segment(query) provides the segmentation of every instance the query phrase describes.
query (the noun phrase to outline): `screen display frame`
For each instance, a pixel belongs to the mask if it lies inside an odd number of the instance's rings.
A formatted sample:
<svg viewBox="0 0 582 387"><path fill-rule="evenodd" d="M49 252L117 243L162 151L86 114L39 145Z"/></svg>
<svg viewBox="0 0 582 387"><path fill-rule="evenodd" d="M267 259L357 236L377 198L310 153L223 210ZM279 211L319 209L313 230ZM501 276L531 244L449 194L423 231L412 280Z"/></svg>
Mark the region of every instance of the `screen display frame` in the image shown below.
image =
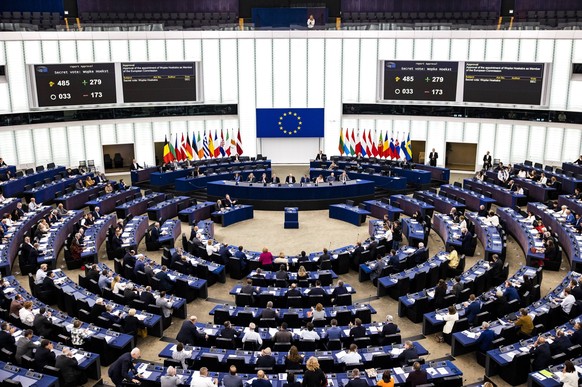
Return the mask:
<svg viewBox="0 0 582 387"><path fill-rule="evenodd" d="M506 108L513 107L521 109L549 109L551 84L552 62L541 62L529 61L525 62L492 60L490 61L453 61L458 63L457 93L455 101L437 101L415 100L387 100L383 98L384 94L384 62L405 62L409 61L416 62L452 62L449 60L440 61L436 60L427 60L379 59L377 67L377 93L376 102L381 104L398 105L429 105L448 106L495 107ZM466 63L475 63L473 62L485 63L530 64L534 63L544 65L541 96L539 105L523 104L497 103L479 102L464 102L464 93L465 71Z"/></svg>
<svg viewBox="0 0 582 387"><path fill-rule="evenodd" d="M113 62L96 62L88 64L113 64L115 69L114 74L115 79L116 103L63 105L53 106L39 106L38 94L37 94L35 66L68 65L77 65L77 63L35 63L27 64L27 72L26 70L29 105L31 110L36 111L48 111L59 110L63 111L70 110L80 110L117 107L171 106L182 105L185 103L192 104L201 104L205 103L204 96L203 68L202 61L196 60L191 60L187 61L135 61ZM121 67L121 63L151 63L180 64L194 64L195 68L195 87L197 100L179 101L160 101L138 102L127 103L124 101L123 88L123 83Z"/></svg>

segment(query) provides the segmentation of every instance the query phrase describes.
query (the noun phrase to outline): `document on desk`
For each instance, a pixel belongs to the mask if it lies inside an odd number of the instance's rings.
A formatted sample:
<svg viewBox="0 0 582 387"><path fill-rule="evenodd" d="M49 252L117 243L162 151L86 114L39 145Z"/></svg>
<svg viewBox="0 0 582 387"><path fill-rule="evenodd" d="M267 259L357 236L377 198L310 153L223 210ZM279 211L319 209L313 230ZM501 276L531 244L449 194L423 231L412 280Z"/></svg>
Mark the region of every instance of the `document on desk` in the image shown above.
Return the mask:
<svg viewBox="0 0 582 387"><path fill-rule="evenodd" d="M404 374L404 370L400 367L397 367L393 369L394 373L399 374L397 375L401 374Z"/></svg>
<svg viewBox="0 0 582 387"><path fill-rule="evenodd" d="M278 330L276 329L278 328L269 328L269 330L268 331L271 336L274 336Z"/></svg>
<svg viewBox="0 0 582 387"><path fill-rule="evenodd" d="M444 317L443 316L439 314L435 314L435 319L439 321L444 321Z"/></svg>
<svg viewBox="0 0 582 387"><path fill-rule="evenodd" d="M390 352L391 355L394 356L398 356L402 353L404 352L404 348L392 348Z"/></svg>
<svg viewBox="0 0 582 387"><path fill-rule="evenodd" d="M427 290L427 295L432 298L434 298L435 294L435 291L433 290L429 290L428 292Z"/></svg>
<svg viewBox="0 0 582 387"><path fill-rule="evenodd" d="M438 371L431 367L427 368L426 367L426 372L433 377L434 377L439 374Z"/></svg>
<svg viewBox="0 0 582 387"><path fill-rule="evenodd" d="M450 373L446 370L447 369L443 367L439 367L438 369L437 367L437 371L442 375L447 375Z"/></svg>

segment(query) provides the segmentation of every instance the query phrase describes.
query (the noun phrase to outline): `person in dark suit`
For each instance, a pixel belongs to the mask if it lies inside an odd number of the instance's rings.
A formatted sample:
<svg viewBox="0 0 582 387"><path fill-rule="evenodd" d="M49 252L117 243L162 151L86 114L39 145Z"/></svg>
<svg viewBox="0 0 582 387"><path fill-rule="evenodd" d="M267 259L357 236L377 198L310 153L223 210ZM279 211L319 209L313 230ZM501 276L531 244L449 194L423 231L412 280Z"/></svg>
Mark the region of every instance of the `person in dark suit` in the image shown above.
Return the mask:
<svg viewBox="0 0 582 387"><path fill-rule="evenodd" d="M140 327L140 323L139 319L135 316L137 312L136 309L131 308L128 312L121 320L121 325L124 333L132 335L136 334L139 327Z"/></svg>
<svg viewBox="0 0 582 387"><path fill-rule="evenodd" d="M352 378L346 385L346 387L368 387L368 383L365 379L361 379L360 377L360 373L359 369L355 368L352 371Z"/></svg>
<svg viewBox="0 0 582 387"><path fill-rule="evenodd" d="M539 336L534 345L530 350L530 352L532 355L532 371L537 371L542 370L548 367L550 363L551 357L551 352L549 344L546 341L545 337Z"/></svg>
<svg viewBox="0 0 582 387"><path fill-rule="evenodd" d="M220 199L215 203L214 207L214 211L221 211L225 209L225 206Z"/></svg>
<svg viewBox="0 0 582 387"><path fill-rule="evenodd" d="M492 158L489 151L487 151L483 158L483 169L486 170L490 169L492 166Z"/></svg>
<svg viewBox="0 0 582 387"><path fill-rule="evenodd" d="M122 260L122 262L124 266L127 265L133 268L135 265L137 258L136 260L136 255L134 250L131 250L127 251Z"/></svg>
<svg viewBox="0 0 582 387"><path fill-rule="evenodd" d="M491 349L491 345L495 338L495 332L489 329L490 326L488 322L482 322L482 331L476 343L478 348L481 353L485 353Z"/></svg>
<svg viewBox="0 0 582 387"><path fill-rule="evenodd" d="M582 323L578 322L574 324L574 330L571 335L571 342L575 345L579 344L582 345Z"/></svg>
<svg viewBox="0 0 582 387"><path fill-rule="evenodd" d="M435 167L436 167L437 164L438 154L435 150L435 148L433 148L431 153L429 155L429 165Z"/></svg>
<svg viewBox="0 0 582 387"><path fill-rule="evenodd" d="M359 263L360 259L361 256L364 251L365 250L360 241L356 242L356 246L352 252L350 257L353 265L357 265Z"/></svg>
<svg viewBox="0 0 582 387"><path fill-rule="evenodd" d="M91 213L94 219L96 220L102 217L103 216L100 210L100 207L96 206L92 212Z"/></svg>
<svg viewBox="0 0 582 387"><path fill-rule="evenodd" d="M143 290L140 294L139 299L145 303L147 305L151 305L151 304L155 305L156 301L154 295L152 294L152 290L150 286L146 286L145 290Z"/></svg>
<svg viewBox="0 0 582 387"><path fill-rule="evenodd" d="M80 386L87 383L87 377L85 372L81 371L78 366L78 362L72 353L70 349L65 347L62 352L62 354L57 357L56 356L55 367L59 369L62 375L64 382L64 387L69 387Z"/></svg>
<svg viewBox="0 0 582 387"><path fill-rule="evenodd" d="M316 156L315 160L322 161L327 158L325 154L324 154L322 150L320 150Z"/></svg>
<svg viewBox="0 0 582 387"><path fill-rule="evenodd" d="M232 199L231 198L229 194L227 194L226 193L225 198L223 201L224 206L227 207L234 207L237 201Z"/></svg>
<svg viewBox="0 0 582 387"><path fill-rule="evenodd" d="M130 352L125 353L118 357L116 361L112 363L108 370L108 375L116 387L122 387L124 380L130 381L135 384L139 384L139 376L135 367L135 361L141 357L140 349L136 347ZM130 371L136 376L131 377Z"/></svg>
<svg viewBox="0 0 582 387"><path fill-rule="evenodd" d="M179 332L177 335L176 340L186 345L194 345L197 340L207 340L208 336L203 332L199 331L196 326L197 318L196 316L190 316L190 319L183 322Z"/></svg>
<svg viewBox="0 0 582 387"><path fill-rule="evenodd" d="M136 260L133 271L135 276L137 276L138 271L140 271L143 273L145 273L145 260L143 255L141 254L139 254L136 256Z"/></svg>
<svg viewBox="0 0 582 387"><path fill-rule="evenodd" d="M100 272L98 266L94 264L90 266L86 266L85 275L87 281L93 280L97 283L99 278Z"/></svg>
<svg viewBox="0 0 582 387"><path fill-rule="evenodd" d="M160 224L157 222L155 222L150 232L150 237L151 243L158 247L159 248L160 228Z"/></svg>
<svg viewBox="0 0 582 387"><path fill-rule="evenodd" d="M123 247L122 249L123 242L121 238L122 233L122 229L117 229L111 240L110 246L112 251L114 252L114 256L117 258L122 258L124 254L123 253Z"/></svg>
<svg viewBox="0 0 582 387"><path fill-rule="evenodd" d="M311 181L308 175L307 174L302 177L301 176L300 183L303 184L307 184L311 182Z"/></svg>
<svg viewBox="0 0 582 387"><path fill-rule="evenodd" d="M47 312L45 307L41 307L39 310L39 314L35 315L33 322L33 327L35 332L40 336L46 337L50 337L52 332L52 328L51 311Z"/></svg>
<svg viewBox="0 0 582 387"><path fill-rule="evenodd" d="M481 311L481 304L480 300L476 298L474 294L469 295L469 301L465 303L465 317L466 317L469 324L469 325L473 326L475 322L476 317Z"/></svg>
<svg viewBox="0 0 582 387"><path fill-rule="evenodd" d="M316 280L315 284L316 286L309 291L308 294L310 296L320 296L320 295L325 297L327 293L326 292L321 286L321 282L318 280Z"/></svg>
<svg viewBox="0 0 582 387"><path fill-rule="evenodd" d="M103 299L102 298L98 298L95 303L92 307L90 313L90 317L92 321L96 321L97 317L101 316L103 314L102 313L106 312L106 306Z"/></svg>
<svg viewBox="0 0 582 387"><path fill-rule="evenodd" d="M504 316L509 313L509 307L508 303L501 290L497 290L495 299L488 309L491 311L494 318L500 318Z"/></svg>
<svg viewBox="0 0 582 387"><path fill-rule="evenodd" d="M362 323L361 319L357 318L355 320L355 324L350 324L351 330L350 328L349 336L355 338L365 337L366 335L366 329L363 325L362 327Z"/></svg>
<svg viewBox="0 0 582 387"><path fill-rule="evenodd" d="M279 177L274 174L272 174L271 181L272 184L280 184L280 182L281 182Z"/></svg>
<svg viewBox="0 0 582 387"><path fill-rule="evenodd" d="M272 301L268 301L266 305L266 306L261 313L260 318L272 319L277 317L278 315L277 311L273 309L273 303Z"/></svg>
<svg viewBox="0 0 582 387"><path fill-rule="evenodd" d="M409 373L408 378L407 376L406 382L407 386L414 387L428 383L428 379L426 371L421 370L421 366L419 362L415 362L413 365L413 371Z"/></svg>
<svg viewBox="0 0 582 387"><path fill-rule="evenodd" d="M465 228L464 227L461 231L460 242L461 240L461 254L465 254L469 253L471 249L471 245L473 236L469 230Z"/></svg>
<svg viewBox="0 0 582 387"><path fill-rule="evenodd" d="M387 315L386 318L386 324L383 326L381 334L383 337L387 335L397 334L399 330L397 324L393 323L393 316L391 315Z"/></svg>
<svg viewBox="0 0 582 387"><path fill-rule="evenodd" d="M159 285L160 290L166 291L167 292L171 292L173 289L174 285L169 276L167 272L167 268L164 264L159 272L155 274L155 278L159 279L160 280Z"/></svg>
<svg viewBox="0 0 582 387"><path fill-rule="evenodd" d="M6 322L1 323L0 340L0 348L4 348L14 353L16 350L16 345L15 338L12 336L16 330L14 327L10 326L10 324Z"/></svg>
<svg viewBox="0 0 582 387"><path fill-rule="evenodd" d="M125 288L123 291L123 295L125 302L126 305L128 305L134 300L139 298L139 294L135 291L133 283L127 283Z"/></svg>
<svg viewBox="0 0 582 387"><path fill-rule="evenodd" d="M232 254L229 249L227 244L226 243L222 243L219 248L218 253L220 256L223 264L226 265L228 264L228 261Z"/></svg>
<svg viewBox="0 0 582 387"><path fill-rule="evenodd" d="M298 288L297 290L297 285L296 283L292 283L289 290L287 291L286 296L287 297L297 297L302 295L300 290Z"/></svg>
<svg viewBox="0 0 582 387"><path fill-rule="evenodd" d="M436 309L440 309L444 307L445 305L445 299L447 290L447 286L446 282L442 279L441 278L435 288L434 295L434 305Z"/></svg>
<svg viewBox="0 0 582 387"><path fill-rule="evenodd" d="M550 350L553 356L560 353L567 353L568 348L570 348L573 344L569 337L565 335L565 332L561 329L557 329L556 335L552 344L550 344Z"/></svg>
<svg viewBox="0 0 582 387"><path fill-rule="evenodd" d="M348 291L344 284L343 280L339 280L331 295L331 300L332 304L335 304L338 300L339 295L348 294Z"/></svg>
<svg viewBox="0 0 582 387"><path fill-rule="evenodd" d="M272 354L271 350L269 347L265 348L261 351L261 355L257 358L256 363L256 368L266 369L267 368L274 368L276 364L276 360L274 356L272 356Z"/></svg>
<svg viewBox="0 0 582 387"><path fill-rule="evenodd" d="M234 340L238 336L238 332L233 328L230 321L225 321L222 328L219 333L219 336L225 338Z"/></svg>
<svg viewBox="0 0 582 387"><path fill-rule="evenodd" d="M413 341L406 341L404 345L404 351L399 355L397 359L402 365L406 365L410 360L419 358L418 357L418 353L412 342Z"/></svg>
<svg viewBox="0 0 582 387"><path fill-rule="evenodd" d="M37 372L41 372L45 366L55 366L55 362L56 356L53 351L53 346L52 342L47 339L43 339L41 342L40 347L36 350L34 358L35 364L35 369Z"/></svg>
<svg viewBox="0 0 582 387"><path fill-rule="evenodd" d="M491 256L492 261L491 266L492 266L489 272L493 285L496 285L502 282L505 278L503 278L503 262L496 253Z"/></svg>
<svg viewBox="0 0 582 387"><path fill-rule="evenodd" d="M130 171L136 170L143 169L143 167L137 163L137 162L134 158L130 167Z"/></svg>
<svg viewBox="0 0 582 387"><path fill-rule="evenodd" d="M285 182L287 184L292 184L296 183L296 179L291 173L286 177Z"/></svg>

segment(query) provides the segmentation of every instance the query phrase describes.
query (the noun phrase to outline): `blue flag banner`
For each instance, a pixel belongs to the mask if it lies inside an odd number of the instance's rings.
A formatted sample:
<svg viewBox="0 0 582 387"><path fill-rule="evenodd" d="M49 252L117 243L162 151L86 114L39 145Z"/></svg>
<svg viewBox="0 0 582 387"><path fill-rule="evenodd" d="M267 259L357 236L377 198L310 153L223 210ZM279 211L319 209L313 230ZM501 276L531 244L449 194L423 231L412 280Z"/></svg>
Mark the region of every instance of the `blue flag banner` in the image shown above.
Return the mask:
<svg viewBox="0 0 582 387"><path fill-rule="evenodd" d="M257 137L275 137L279 138L283 137L287 138L298 137L324 137L324 108L302 108L298 109L292 108L276 108L274 109L256 109L256 119Z"/></svg>

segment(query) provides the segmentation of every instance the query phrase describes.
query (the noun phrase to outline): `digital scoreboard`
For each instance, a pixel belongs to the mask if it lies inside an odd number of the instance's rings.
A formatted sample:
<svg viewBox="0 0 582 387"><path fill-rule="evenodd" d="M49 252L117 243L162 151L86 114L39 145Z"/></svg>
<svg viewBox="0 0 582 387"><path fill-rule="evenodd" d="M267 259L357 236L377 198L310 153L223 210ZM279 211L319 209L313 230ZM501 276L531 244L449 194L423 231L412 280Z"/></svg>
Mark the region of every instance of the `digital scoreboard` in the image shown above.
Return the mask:
<svg viewBox="0 0 582 387"><path fill-rule="evenodd" d="M141 63L121 63L121 69L123 93L123 99L124 103L155 102L198 101L197 82L197 70L195 62L143 62Z"/></svg>
<svg viewBox="0 0 582 387"><path fill-rule="evenodd" d="M103 104L112 104L117 102L115 75L115 67L113 63L94 63L90 64L54 64L32 65L30 69L32 73L30 78L34 83L32 90L36 95L30 103L35 107L77 106Z"/></svg>
<svg viewBox="0 0 582 387"><path fill-rule="evenodd" d="M436 101L455 101L457 93L458 62L436 62L404 61L383 61L383 75L384 79L382 99L387 100Z"/></svg>
<svg viewBox="0 0 582 387"><path fill-rule="evenodd" d="M463 102L470 102L537 105L543 104L544 71L545 67L543 63L514 63L492 62L465 62Z"/></svg>

